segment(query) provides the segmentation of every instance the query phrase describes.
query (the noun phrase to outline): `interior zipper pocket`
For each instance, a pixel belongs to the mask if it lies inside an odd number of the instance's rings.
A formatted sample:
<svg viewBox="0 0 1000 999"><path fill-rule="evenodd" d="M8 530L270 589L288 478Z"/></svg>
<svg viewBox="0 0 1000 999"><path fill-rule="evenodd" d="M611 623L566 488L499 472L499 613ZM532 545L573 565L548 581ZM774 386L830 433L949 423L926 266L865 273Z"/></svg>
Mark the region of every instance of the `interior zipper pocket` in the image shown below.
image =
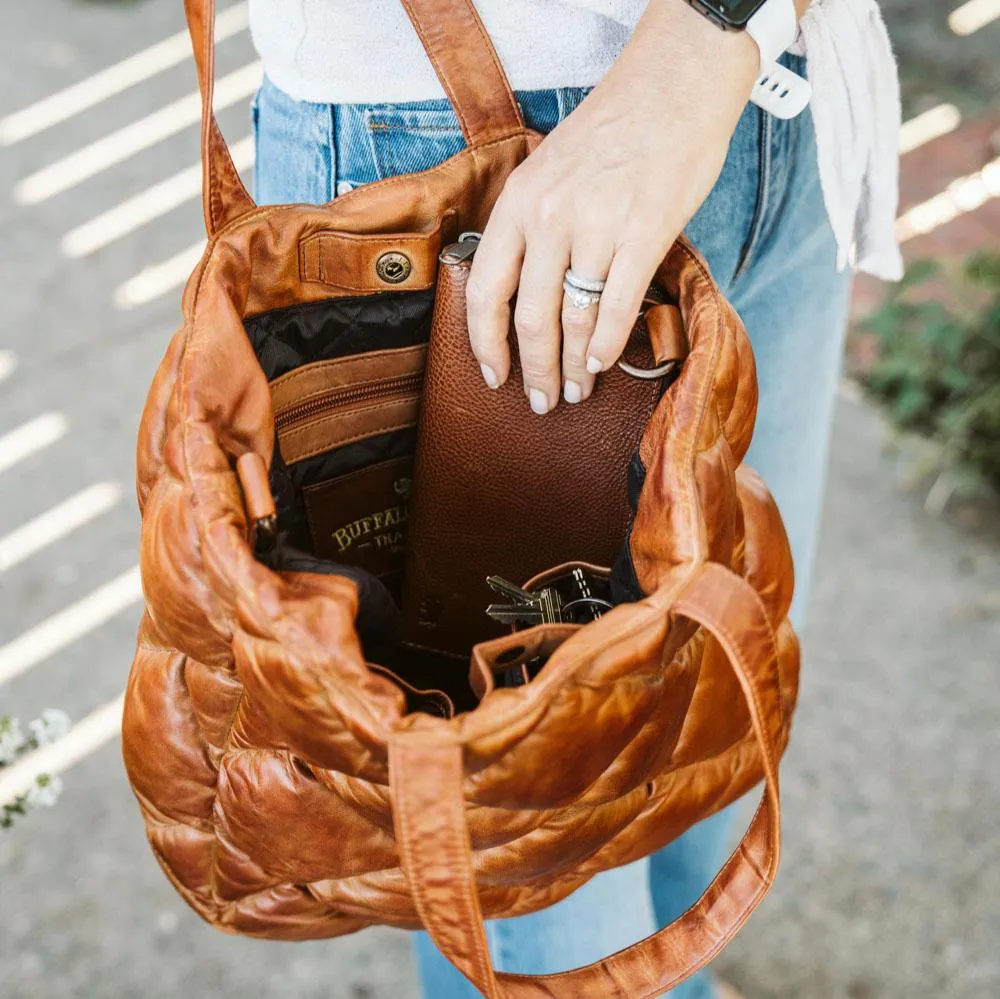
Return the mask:
<svg viewBox="0 0 1000 999"><path fill-rule="evenodd" d="M422 344L410 347L371 352L314 363L295 370L272 383L271 388L276 428L283 459L290 466L309 458L370 437L417 426L426 346Z"/></svg>
<svg viewBox="0 0 1000 999"><path fill-rule="evenodd" d="M279 435L301 423L308 422L321 415L332 415L376 403L408 398L419 394L422 381L422 373L390 377L376 382L358 386L349 386L333 389L305 402L295 405L281 413L276 413L275 424Z"/></svg>

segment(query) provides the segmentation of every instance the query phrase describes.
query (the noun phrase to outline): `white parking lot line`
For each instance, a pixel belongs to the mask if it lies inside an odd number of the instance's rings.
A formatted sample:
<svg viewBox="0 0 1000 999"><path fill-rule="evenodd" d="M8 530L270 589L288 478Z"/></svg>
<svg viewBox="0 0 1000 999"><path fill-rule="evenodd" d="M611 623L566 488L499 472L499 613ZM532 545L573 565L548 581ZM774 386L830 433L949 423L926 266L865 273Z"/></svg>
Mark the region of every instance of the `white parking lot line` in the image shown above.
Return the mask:
<svg viewBox="0 0 1000 999"><path fill-rule="evenodd" d="M970 35L992 23L1000 18L1000 0L970 0L952 11L948 19L949 28L956 34L962 36Z"/></svg>
<svg viewBox="0 0 1000 999"><path fill-rule="evenodd" d="M122 720L124 695L120 695L112 701L100 707L74 726L63 738L24 757L13 765L0 771L0 806L13 801L28 791L34 784L37 777L43 774L53 776L61 773L100 748L120 732Z"/></svg>
<svg viewBox="0 0 1000 999"><path fill-rule="evenodd" d="M147 267L119 287L114 294L114 303L120 309L125 310L149 303L162 296L183 286L199 261L205 249L206 243L202 240L163 262Z"/></svg>
<svg viewBox="0 0 1000 999"><path fill-rule="evenodd" d="M903 155L957 129L962 120L960 111L952 104L941 104L903 123L900 134L900 154Z"/></svg>
<svg viewBox="0 0 1000 999"><path fill-rule="evenodd" d="M929 233L963 215L974 211L993 198L1000 197L1000 158L997 158L975 173L955 180L942 192L930 199L909 209L897 220L896 233L898 239L902 244L919 235Z"/></svg>
<svg viewBox="0 0 1000 999"><path fill-rule="evenodd" d="M141 599L142 595L139 567L135 566L69 607L55 614L0 648L0 684L10 681L99 627Z"/></svg>
<svg viewBox="0 0 1000 999"><path fill-rule="evenodd" d="M200 121L201 113L200 94L193 92L138 121L134 122L47 166L19 182L14 189L14 199L23 204L37 204L73 187ZM262 77L262 65L256 60L218 80L215 91L215 106L217 110L233 105L251 96L260 84Z"/></svg>
<svg viewBox="0 0 1000 999"><path fill-rule="evenodd" d="M54 507L0 539L0 572L8 570L111 509L120 501L122 489L116 482L103 482L90 487Z"/></svg>
<svg viewBox="0 0 1000 999"><path fill-rule="evenodd" d="M139 83L191 58L190 37L186 29L81 81L0 120L0 145L11 145L48 129ZM243 32L248 26L248 6L245 1L218 13L216 25L217 42Z"/></svg>
<svg viewBox="0 0 1000 999"><path fill-rule="evenodd" d="M62 253L71 258L80 258L96 251L130 234L144 225L161 217L182 204L199 196L202 189L202 166L196 164L120 203L67 233L61 243ZM249 170L254 164L255 143L252 137L247 137L230 147L234 162L238 170Z"/></svg>
<svg viewBox="0 0 1000 999"><path fill-rule="evenodd" d="M51 412L38 417L0 437L0 473L4 472L20 461L27 458L62 438L68 430L68 422L61 413Z"/></svg>
<svg viewBox="0 0 1000 999"><path fill-rule="evenodd" d="M0 383L13 373L17 365L16 356L10 351L0 351Z"/></svg>

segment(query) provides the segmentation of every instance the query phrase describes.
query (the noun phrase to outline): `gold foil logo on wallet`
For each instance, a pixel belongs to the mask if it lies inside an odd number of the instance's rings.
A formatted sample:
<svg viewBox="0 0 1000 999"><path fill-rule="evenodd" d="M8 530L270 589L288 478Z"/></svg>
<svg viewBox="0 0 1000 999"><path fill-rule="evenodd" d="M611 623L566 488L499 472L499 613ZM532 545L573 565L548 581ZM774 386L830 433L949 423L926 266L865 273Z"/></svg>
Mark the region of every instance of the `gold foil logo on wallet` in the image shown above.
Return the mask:
<svg viewBox="0 0 1000 999"><path fill-rule="evenodd" d="M409 501L412 490L413 457L403 457L376 464L325 482L306 487L305 496L308 520L316 554L334 561L359 566L379 576L401 571L405 555L409 514Z"/></svg>
<svg viewBox="0 0 1000 999"><path fill-rule="evenodd" d="M405 543L405 526L409 518L408 507L397 505L359 518L344 526L332 531L331 536L341 555L345 554L352 548L362 549L370 547L393 552L400 551Z"/></svg>

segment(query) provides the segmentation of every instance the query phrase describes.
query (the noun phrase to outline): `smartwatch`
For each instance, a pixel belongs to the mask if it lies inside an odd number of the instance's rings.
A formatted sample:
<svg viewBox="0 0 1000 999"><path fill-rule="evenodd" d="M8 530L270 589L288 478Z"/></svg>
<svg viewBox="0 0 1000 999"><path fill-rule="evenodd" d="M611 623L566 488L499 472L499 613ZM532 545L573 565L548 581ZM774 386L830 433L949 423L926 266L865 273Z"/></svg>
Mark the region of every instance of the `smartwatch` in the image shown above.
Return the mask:
<svg viewBox="0 0 1000 999"><path fill-rule="evenodd" d="M794 0L686 0L690 5L725 30L746 31L755 42L760 53L760 74L751 94L751 101L776 117L786 119L795 117L807 106L811 97L811 87L807 80L778 63L780 56L794 43L798 31L796 10Z"/></svg>

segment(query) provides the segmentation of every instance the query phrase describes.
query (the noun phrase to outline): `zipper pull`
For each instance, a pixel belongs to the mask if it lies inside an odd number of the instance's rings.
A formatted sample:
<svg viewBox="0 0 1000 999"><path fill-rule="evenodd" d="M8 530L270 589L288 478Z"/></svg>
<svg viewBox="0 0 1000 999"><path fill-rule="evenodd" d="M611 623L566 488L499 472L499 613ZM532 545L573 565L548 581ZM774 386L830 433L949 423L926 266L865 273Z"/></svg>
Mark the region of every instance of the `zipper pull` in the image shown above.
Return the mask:
<svg viewBox="0 0 1000 999"><path fill-rule="evenodd" d="M475 232L464 232L459 237L458 241L447 246L441 251L439 258L441 263L451 266L457 265L472 259L477 249L482 234Z"/></svg>

